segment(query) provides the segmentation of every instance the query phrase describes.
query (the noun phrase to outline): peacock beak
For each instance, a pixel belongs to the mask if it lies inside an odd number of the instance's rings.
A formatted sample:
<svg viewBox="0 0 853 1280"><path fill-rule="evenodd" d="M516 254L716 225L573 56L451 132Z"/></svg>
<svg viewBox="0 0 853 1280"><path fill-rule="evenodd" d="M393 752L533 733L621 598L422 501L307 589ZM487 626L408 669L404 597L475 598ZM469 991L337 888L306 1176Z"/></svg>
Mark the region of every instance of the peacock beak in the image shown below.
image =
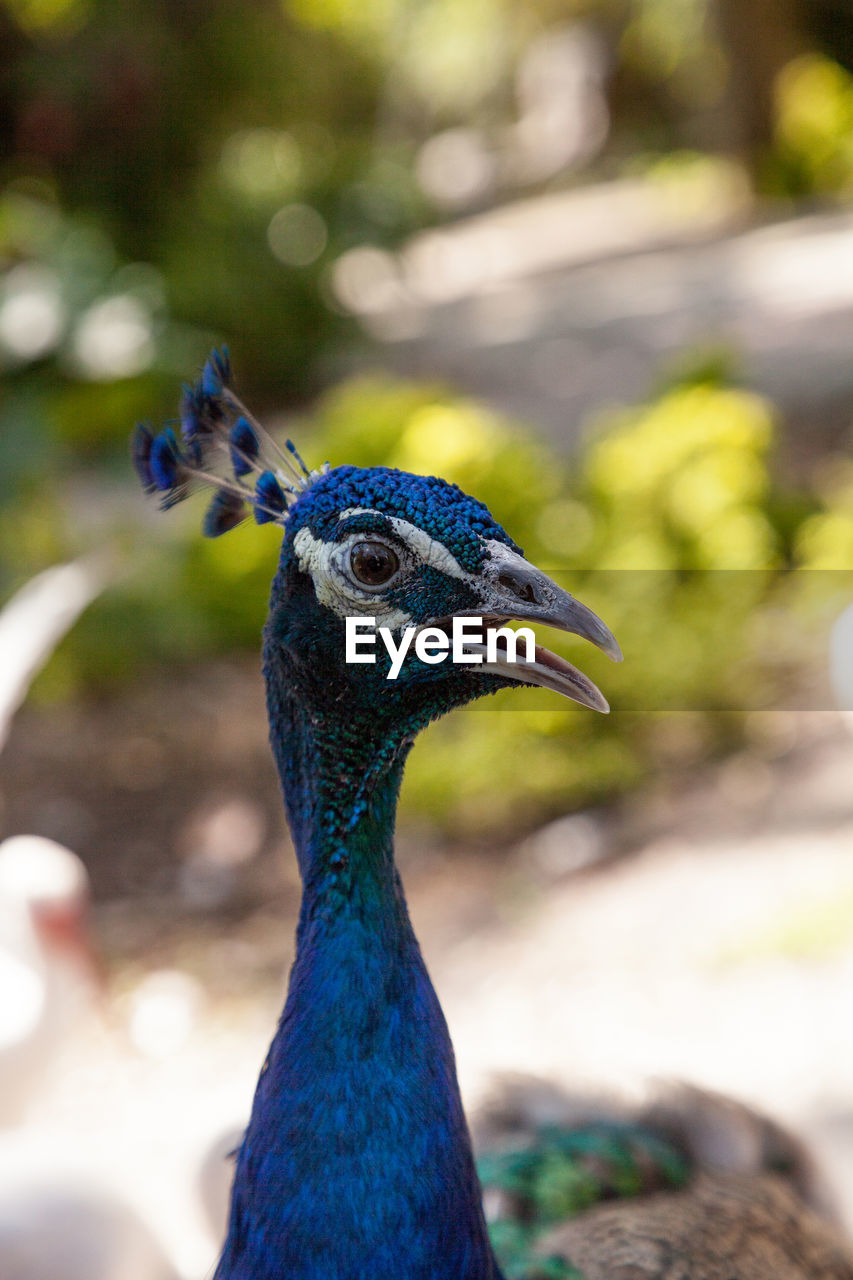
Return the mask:
<svg viewBox="0 0 853 1280"><path fill-rule="evenodd" d="M612 632L596 614L520 555L496 540L488 543L490 554L482 572L482 613L486 630L508 622L539 622L585 638L602 650L614 661L622 662L623 654ZM605 713L609 711L609 704L597 686L584 674L562 657L537 644L532 662L518 656L513 662L498 649L497 661L481 663L472 670L546 688L592 709ZM468 646L474 653L481 647L475 642ZM487 654L483 635L482 655Z"/></svg>
<svg viewBox="0 0 853 1280"><path fill-rule="evenodd" d="M484 570L486 585L484 605L486 609L486 598L494 605L497 612L519 621L541 622L558 629L576 634L590 641L616 662L624 660L621 648L609 628L594 612L558 585L544 573L508 547L494 541L489 543L491 554Z"/></svg>

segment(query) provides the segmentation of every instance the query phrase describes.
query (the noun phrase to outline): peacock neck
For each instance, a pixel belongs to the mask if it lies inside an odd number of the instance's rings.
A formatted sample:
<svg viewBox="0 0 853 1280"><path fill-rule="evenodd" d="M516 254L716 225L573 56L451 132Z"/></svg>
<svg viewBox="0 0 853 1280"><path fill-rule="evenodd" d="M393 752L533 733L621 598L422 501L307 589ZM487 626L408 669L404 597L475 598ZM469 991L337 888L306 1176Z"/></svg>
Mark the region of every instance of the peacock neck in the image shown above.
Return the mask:
<svg viewBox="0 0 853 1280"><path fill-rule="evenodd" d="M393 855L393 827L406 747L389 732L363 730L349 718L316 713L289 694L287 674L268 662L268 694L273 743L304 886L296 953L283 1015L259 1080L250 1124L238 1159L229 1233L216 1280L451 1280L500 1280L490 1249L448 1030L412 929Z"/></svg>

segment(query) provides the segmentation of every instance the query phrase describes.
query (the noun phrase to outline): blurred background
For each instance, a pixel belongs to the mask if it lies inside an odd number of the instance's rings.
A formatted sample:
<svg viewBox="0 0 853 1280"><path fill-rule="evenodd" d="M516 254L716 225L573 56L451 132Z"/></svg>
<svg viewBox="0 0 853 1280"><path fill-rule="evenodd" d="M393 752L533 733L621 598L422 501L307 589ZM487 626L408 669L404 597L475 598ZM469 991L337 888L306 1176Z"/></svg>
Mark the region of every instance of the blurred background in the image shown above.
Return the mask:
<svg viewBox="0 0 853 1280"><path fill-rule="evenodd" d="M853 788L853 243L853 0L162 0L0 0L0 601L0 836L45 836L78 854L91 882L90 957L67 943L83 894L0 872L0 1093L22 1093L0 1129L0 1220L33 1223L57 1195L85 1193L134 1280L204 1276L216 1252L222 1160L204 1157L225 1128L242 1123L282 996L299 888L268 750L257 652L278 537L251 526L206 543L192 502L163 516L137 492L126 449L133 421L169 419L213 342L229 344L241 394L267 422L292 434L309 462L387 464L444 475L486 502L530 557L603 615L626 651L624 667L564 645L605 690L614 712L606 719L537 694L503 694L432 727L415 748L404 788L399 850L417 927L452 1027L466 1097L474 1104L492 1069L520 1069L637 1091L649 1078L683 1076L761 1104L810 1134L853 1221ZM67 1280L56 1259L37 1274ZM74 1239L80 1204L62 1219ZM79 1276L100 1280L90 1256Z"/></svg>

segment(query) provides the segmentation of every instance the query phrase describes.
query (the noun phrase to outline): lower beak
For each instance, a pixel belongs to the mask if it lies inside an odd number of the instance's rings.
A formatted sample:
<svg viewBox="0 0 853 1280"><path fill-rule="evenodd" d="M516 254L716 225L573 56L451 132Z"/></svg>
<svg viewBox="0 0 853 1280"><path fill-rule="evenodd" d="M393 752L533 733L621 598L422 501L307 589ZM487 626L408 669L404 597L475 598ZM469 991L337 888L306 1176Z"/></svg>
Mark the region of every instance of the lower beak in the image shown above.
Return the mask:
<svg viewBox="0 0 853 1280"><path fill-rule="evenodd" d="M475 669L484 673L494 674L525 684L546 688L589 708L607 714L610 709L609 703L596 685L581 670L560 656L538 644L535 647L533 662L520 658L513 662L500 660L500 652L497 662L485 663ZM475 652L476 646L471 644L470 649Z"/></svg>
<svg viewBox="0 0 853 1280"><path fill-rule="evenodd" d="M505 618L484 620L484 633L482 641L466 641L465 647L466 653L482 655L483 662L471 668L471 672L496 675L519 683L543 687L599 712L608 713L610 709L608 702L596 685L581 671L565 659L536 643L532 661L518 655L513 661L498 647L496 661L487 662L486 633L515 619Z"/></svg>

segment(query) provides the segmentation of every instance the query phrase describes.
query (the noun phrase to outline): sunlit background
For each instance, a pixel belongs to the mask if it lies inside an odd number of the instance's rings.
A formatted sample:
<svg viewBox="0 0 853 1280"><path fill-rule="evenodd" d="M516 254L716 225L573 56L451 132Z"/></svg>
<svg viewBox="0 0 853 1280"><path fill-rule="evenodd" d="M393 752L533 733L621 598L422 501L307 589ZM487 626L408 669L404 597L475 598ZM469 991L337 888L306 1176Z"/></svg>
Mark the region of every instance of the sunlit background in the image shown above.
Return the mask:
<svg viewBox="0 0 853 1280"><path fill-rule="evenodd" d="M81 857L92 883L91 959L23 902L20 866L0 874L0 1095L21 1100L0 1108L0 1220L65 1223L38 1280L201 1280L216 1254L228 1148L246 1116L289 964L298 885L268 750L257 652L278 537L253 525L206 543L192 502L161 516L135 489L126 447L133 422L168 419L213 342L229 344L242 396L272 425L292 433L309 462L384 464L444 475L486 502L529 555L605 617L627 654L621 669L570 641L562 647L604 687L614 714L603 718L540 694L507 694L434 726L415 747L404 789L399 851L418 929L453 1029L463 1086L473 1105L491 1069L514 1068L639 1092L652 1076L683 1076L761 1104L810 1134L853 1217L853 739L853 183L853 0L326 0L0 0L0 600L0 836L47 836ZM109 1264L85 1252L109 1232ZM49 876L43 846L26 859Z"/></svg>

